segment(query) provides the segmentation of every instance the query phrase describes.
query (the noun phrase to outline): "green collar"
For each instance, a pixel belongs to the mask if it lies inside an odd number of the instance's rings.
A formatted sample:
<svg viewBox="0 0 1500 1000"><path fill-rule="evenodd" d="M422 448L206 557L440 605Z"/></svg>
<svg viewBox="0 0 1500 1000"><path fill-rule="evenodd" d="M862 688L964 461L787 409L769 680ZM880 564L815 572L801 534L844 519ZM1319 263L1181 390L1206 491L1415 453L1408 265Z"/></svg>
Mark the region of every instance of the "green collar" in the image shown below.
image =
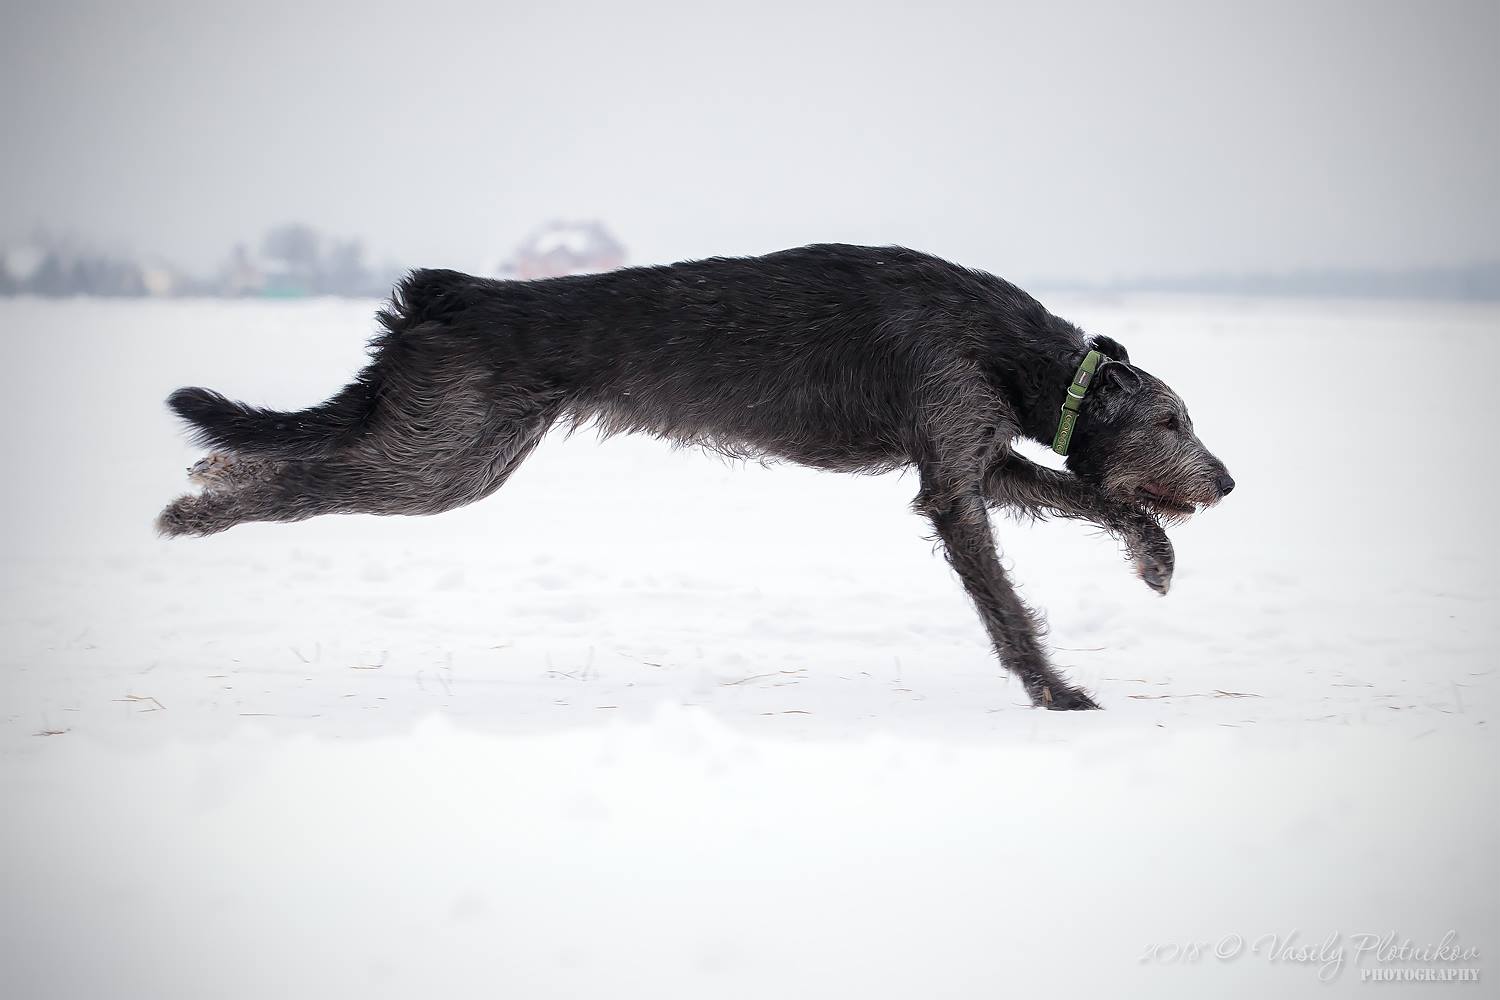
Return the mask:
<svg viewBox="0 0 1500 1000"><path fill-rule="evenodd" d="M1059 425L1052 445L1053 451L1066 457L1072 436L1086 392L1100 363L1109 360L1096 350L1089 350L1085 356L1068 388L1062 407Z"/></svg>

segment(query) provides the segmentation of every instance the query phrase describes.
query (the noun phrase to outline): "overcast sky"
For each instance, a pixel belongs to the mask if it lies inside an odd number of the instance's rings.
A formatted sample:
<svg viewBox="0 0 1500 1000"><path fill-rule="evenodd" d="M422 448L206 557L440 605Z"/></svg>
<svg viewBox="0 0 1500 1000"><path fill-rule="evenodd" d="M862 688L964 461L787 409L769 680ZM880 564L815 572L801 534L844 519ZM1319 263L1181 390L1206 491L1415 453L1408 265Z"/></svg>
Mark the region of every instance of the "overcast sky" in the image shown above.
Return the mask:
<svg viewBox="0 0 1500 1000"><path fill-rule="evenodd" d="M278 221L299 220L366 240L375 254L410 264L483 268L545 219L600 216L640 262L766 250L821 240L906 244L1021 278L1453 263L1500 257L1500 2L970 3L529 3L35 3L0 0L1 240L45 224L201 267Z"/></svg>

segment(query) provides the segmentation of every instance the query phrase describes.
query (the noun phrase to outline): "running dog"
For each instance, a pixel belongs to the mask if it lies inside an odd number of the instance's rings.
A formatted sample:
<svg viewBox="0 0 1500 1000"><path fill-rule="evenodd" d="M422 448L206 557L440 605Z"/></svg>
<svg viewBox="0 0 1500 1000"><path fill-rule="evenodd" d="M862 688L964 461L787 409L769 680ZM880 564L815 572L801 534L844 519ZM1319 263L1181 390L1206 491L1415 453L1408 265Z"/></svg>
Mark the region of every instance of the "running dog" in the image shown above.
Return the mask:
<svg viewBox="0 0 1500 1000"><path fill-rule="evenodd" d="M722 258L534 281L490 280L447 270L413 271L394 292L364 371L326 403L297 412L277 412L237 403L204 388L181 388L168 401L212 453L189 471L203 492L174 500L156 522L163 536L206 535L251 521L296 521L331 513L431 515L479 500L500 488L555 422L596 424L606 433L640 432L737 456L782 459L832 471L874 473L913 466L921 484L913 507L931 521L1004 666L1019 677L1034 705L1063 710L1099 707L1049 665L1033 612L1019 599L997 555L987 509L1082 519L1119 538L1145 584L1165 595L1171 582L1175 555L1162 526L1222 500L1235 486L1224 465L1198 440L1183 402L1166 384L1131 364L1126 348L1106 336L1089 337L1007 281L905 248L817 245L749 258ZM1025 436L1066 455L1066 473L1036 465L1012 449Z"/></svg>

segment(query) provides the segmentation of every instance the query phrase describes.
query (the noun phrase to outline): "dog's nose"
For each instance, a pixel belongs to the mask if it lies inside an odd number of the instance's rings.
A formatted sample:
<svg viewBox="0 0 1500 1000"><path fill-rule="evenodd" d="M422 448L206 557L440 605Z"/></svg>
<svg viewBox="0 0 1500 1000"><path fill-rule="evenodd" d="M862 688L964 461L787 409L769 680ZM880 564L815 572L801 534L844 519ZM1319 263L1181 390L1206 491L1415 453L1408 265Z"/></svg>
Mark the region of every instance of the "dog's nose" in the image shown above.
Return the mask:
<svg viewBox="0 0 1500 1000"><path fill-rule="evenodd" d="M1233 491L1235 484L1235 480L1226 472L1219 475L1216 482L1216 486L1221 496L1226 496Z"/></svg>

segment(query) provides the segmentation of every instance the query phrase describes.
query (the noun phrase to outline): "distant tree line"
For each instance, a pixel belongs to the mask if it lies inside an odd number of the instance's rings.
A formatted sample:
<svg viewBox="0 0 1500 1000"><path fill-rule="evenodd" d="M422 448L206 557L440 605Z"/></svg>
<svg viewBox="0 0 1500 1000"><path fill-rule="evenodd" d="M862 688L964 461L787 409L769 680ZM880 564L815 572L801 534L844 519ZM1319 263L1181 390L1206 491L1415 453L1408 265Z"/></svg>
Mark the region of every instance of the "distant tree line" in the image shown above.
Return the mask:
<svg viewBox="0 0 1500 1000"><path fill-rule="evenodd" d="M100 250L72 240L42 235L0 251L0 295L144 297L149 296L285 297L321 296L376 297L387 294L400 270L394 265L370 266L360 241L331 238L304 224L288 224L267 231L255 249L244 243L236 245L225 260L209 276L195 275L158 260Z"/></svg>
<svg viewBox="0 0 1500 1000"><path fill-rule="evenodd" d="M1392 270L1354 269L1307 270L1283 273L1209 274L1138 278L1099 283L1059 281L1038 285L1057 290L1107 294L1154 293L1180 293L1256 297L1442 300L1500 302L1500 260L1453 267Z"/></svg>
<svg viewBox="0 0 1500 1000"><path fill-rule="evenodd" d="M394 264L370 265L360 240L332 238L305 224L272 227L255 245L240 242L208 276L189 273L156 259L108 252L44 234L0 250L0 295L145 297L150 296L263 297L337 296L366 298L386 296L403 270ZM1331 297L1476 301L1500 301L1500 260L1455 267L1393 270L1306 270L1277 274L1206 274L1140 278L1100 283L1060 281L1034 283L1040 289L1106 294L1151 293L1223 294L1259 297ZM625 263L625 249L596 221L550 223L532 233L509 259L496 265L496 274L526 279L613 269Z"/></svg>

